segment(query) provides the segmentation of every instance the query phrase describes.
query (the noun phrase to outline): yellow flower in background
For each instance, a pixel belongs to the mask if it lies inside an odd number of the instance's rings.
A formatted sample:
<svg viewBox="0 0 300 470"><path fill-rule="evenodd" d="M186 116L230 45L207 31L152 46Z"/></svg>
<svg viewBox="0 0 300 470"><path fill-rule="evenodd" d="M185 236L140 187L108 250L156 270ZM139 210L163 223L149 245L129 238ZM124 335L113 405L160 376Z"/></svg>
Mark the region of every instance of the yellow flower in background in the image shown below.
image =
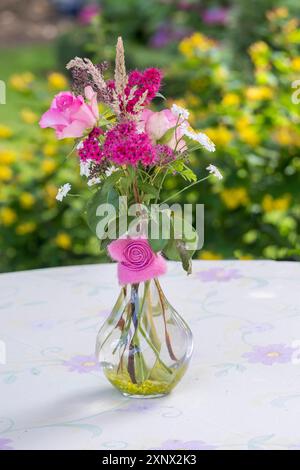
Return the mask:
<svg viewBox="0 0 300 470"><path fill-rule="evenodd" d="M58 234L55 239L55 243L58 247L63 249L66 250L70 249L72 245L72 241L70 236L66 233L64 232L62 232Z"/></svg>
<svg viewBox="0 0 300 470"><path fill-rule="evenodd" d="M68 82L66 78L63 74L55 72L52 72L48 77L48 83L50 87L50 88L61 91L65 90L68 86Z"/></svg>
<svg viewBox="0 0 300 470"><path fill-rule="evenodd" d="M245 261L249 260L253 260L255 258L251 255L249 254L247 255L239 255L236 257L240 260Z"/></svg>
<svg viewBox="0 0 300 470"><path fill-rule="evenodd" d="M48 206L51 207L55 205L57 205L56 204L57 187L51 184L47 184L44 189L45 191L45 200Z"/></svg>
<svg viewBox="0 0 300 470"><path fill-rule="evenodd" d="M17 215L15 211L12 209L8 207L5 207L0 209L0 219L1 223L5 226L9 226L13 224L14 224L17 219Z"/></svg>
<svg viewBox="0 0 300 470"><path fill-rule="evenodd" d="M41 169L44 173L48 175L52 173L56 170L57 166L56 162L52 159L47 158L47 159L44 160L41 165Z"/></svg>
<svg viewBox="0 0 300 470"><path fill-rule="evenodd" d="M16 234L21 236L29 234L35 231L37 227L36 223L34 222L25 222L21 224L19 224L16 228Z"/></svg>
<svg viewBox="0 0 300 470"><path fill-rule="evenodd" d="M287 7L277 7L267 12L267 17L269 21L273 21L277 19L283 19L288 17L289 15L289 11Z"/></svg>
<svg viewBox="0 0 300 470"><path fill-rule="evenodd" d="M238 132L239 136L241 140L249 145L254 147L260 143L261 139L257 129L254 125L252 125L250 116L245 115L241 117L236 121L236 125Z"/></svg>
<svg viewBox="0 0 300 470"><path fill-rule="evenodd" d="M2 165L0 165L0 181L8 181L12 179L13 175L13 173L10 167Z"/></svg>
<svg viewBox="0 0 300 470"><path fill-rule="evenodd" d="M274 91L271 87L265 86L252 86L247 88L245 93L246 97L249 101L256 101L269 100L273 98L274 96Z"/></svg>
<svg viewBox="0 0 300 470"><path fill-rule="evenodd" d="M267 43L263 41L258 41L254 43L249 47L249 52L251 56L252 57L256 58L257 57L265 55L268 53L269 53L270 49Z"/></svg>
<svg viewBox="0 0 300 470"><path fill-rule="evenodd" d="M240 102L240 98L238 94L237 93L229 92L225 94L222 100L222 105L224 106L235 107L239 106Z"/></svg>
<svg viewBox="0 0 300 470"><path fill-rule="evenodd" d="M217 147L224 147L228 145L232 140L233 139L233 135L231 131L226 127L223 125L219 125L218 127L212 128L208 128L204 130L204 133L206 133L210 139L214 142Z"/></svg>
<svg viewBox="0 0 300 470"><path fill-rule="evenodd" d="M289 146L293 145L298 147L299 145L300 147L300 134L294 129L288 125L284 126L282 126L277 128L274 133L273 137L276 142L282 146Z"/></svg>
<svg viewBox="0 0 300 470"><path fill-rule="evenodd" d="M299 72L300 70L300 56L296 56L298 57L294 57L291 61L291 67L292 71L297 72Z"/></svg>
<svg viewBox="0 0 300 470"><path fill-rule="evenodd" d="M291 195L287 193L288 194L285 194L281 197L277 198L273 198L273 196L269 194L265 195L262 201L262 207L264 211L264 212L281 211L285 211L289 208L291 201Z"/></svg>
<svg viewBox="0 0 300 470"><path fill-rule="evenodd" d="M220 192L221 198L228 209L233 210L241 206L246 206L249 202L249 197L247 191L244 187L238 187L234 188L227 188Z"/></svg>
<svg viewBox="0 0 300 470"><path fill-rule="evenodd" d="M205 260L219 260L223 259L222 255L211 251L205 250L201 250L199 254L198 259Z"/></svg>
<svg viewBox="0 0 300 470"><path fill-rule="evenodd" d="M28 108L25 108L20 111L21 118L26 124L32 124L36 123L39 119L39 115L35 113L30 109Z"/></svg>
<svg viewBox="0 0 300 470"><path fill-rule="evenodd" d="M22 192L19 198L20 204L24 209L30 209L35 203L35 198L31 193L27 192Z"/></svg>
<svg viewBox="0 0 300 470"><path fill-rule="evenodd" d="M7 165L9 165L15 162L17 156L15 151L10 149L0 149L0 164Z"/></svg>
<svg viewBox="0 0 300 470"><path fill-rule="evenodd" d="M290 33L294 31L298 28L299 24L299 22L298 18L291 18L287 23L283 25L283 30L286 34Z"/></svg>
<svg viewBox="0 0 300 470"><path fill-rule="evenodd" d="M261 139L258 133L256 128L252 126L253 127L249 126L249 127L242 129L239 130L239 135L240 139L249 145L253 147L257 146L261 141Z"/></svg>
<svg viewBox="0 0 300 470"><path fill-rule="evenodd" d="M253 63L254 63L257 68L261 68L266 69L269 65L270 48L269 47L264 41L259 41L252 44L249 49L249 53Z"/></svg>
<svg viewBox="0 0 300 470"><path fill-rule="evenodd" d="M0 124L0 138L5 138L3 139L10 138L13 134L13 132L11 128L5 125Z"/></svg>
<svg viewBox="0 0 300 470"><path fill-rule="evenodd" d="M216 83L219 84L223 85L223 82L228 79L229 75L229 71L228 70L225 66L219 65L213 69L212 72L213 77Z"/></svg>
<svg viewBox="0 0 300 470"><path fill-rule="evenodd" d="M55 143L47 143L43 146L42 150L45 156L50 157L51 157L57 154L58 149L58 145L54 142Z"/></svg>
<svg viewBox="0 0 300 470"><path fill-rule="evenodd" d="M186 101L188 106L193 107L199 107L201 105L201 101L200 97L192 93L188 92L186 96Z"/></svg>
<svg viewBox="0 0 300 470"><path fill-rule="evenodd" d="M296 29L296 30L290 32L286 35L286 39L288 43L293 44L299 44L300 42L300 29Z"/></svg>
<svg viewBox="0 0 300 470"><path fill-rule="evenodd" d="M193 56L197 56L197 52L205 52L209 50L215 46L215 42L206 36L201 33L197 32L192 35L192 36L185 38L180 42L179 47L179 51L188 58L192 58Z"/></svg>
<svg viewBox="0 0 300 470"><path fill-rule="evenodd" d="M30 162L30 161L34 160L34 156L33 151L29 149L26 149L20 153L20 158L24 161Z"/></svg>
<svg viewBox="0 0 300 470"><path fill-rule="evenodd" d="M35 78L33 74L29 72L24 72L26 73L12 75L9 81L10 86L17 91L23 92L29 90L31 85Z"/></svg>

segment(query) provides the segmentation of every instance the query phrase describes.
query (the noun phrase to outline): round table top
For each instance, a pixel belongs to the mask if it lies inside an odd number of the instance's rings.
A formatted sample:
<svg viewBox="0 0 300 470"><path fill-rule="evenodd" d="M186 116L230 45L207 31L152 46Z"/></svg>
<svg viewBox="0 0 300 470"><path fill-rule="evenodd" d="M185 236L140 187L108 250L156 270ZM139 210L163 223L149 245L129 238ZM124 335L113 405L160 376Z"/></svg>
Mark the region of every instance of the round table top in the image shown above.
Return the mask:
<svg viewBox="0 0 300 470"><path fill-rule="evenodd" d="M125 398L109 384L96 363L93 355L96 335L119 293L115 265L91 265L37 270L0 275L0 449L274 449L300 449L300 296L299 291L300 263L261 261L199 261L194 263L194 273L187 278L178 263L170 263L167 275L162 278L161 283L168 299L189 324L193 332L195 347L190 367L181 382L170 395L159 399L135 399Z"/></svg>

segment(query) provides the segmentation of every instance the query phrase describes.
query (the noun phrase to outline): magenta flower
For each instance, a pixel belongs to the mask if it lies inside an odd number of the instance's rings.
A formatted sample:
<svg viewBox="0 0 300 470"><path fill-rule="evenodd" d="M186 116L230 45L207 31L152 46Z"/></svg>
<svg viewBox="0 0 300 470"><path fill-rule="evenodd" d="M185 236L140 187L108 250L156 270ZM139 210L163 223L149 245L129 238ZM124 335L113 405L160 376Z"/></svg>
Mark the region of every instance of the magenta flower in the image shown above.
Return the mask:
<svg viewBox="0 0 300 470"><path fill-rule="evenodd" d="M69 371L73 372L84 373L88 373L92 371L100 371L100 367L94 355L86 356L82 356L78 355L80 356L75 356L68 360L63 362L63 365L69 368Z"/></svg>
<svg viewBox="0 0 300 470"><path fill-rule="evenodd" d="M221 25L225 25L227 23L228 19L228 15L229 11L228 8L220 7L215 7L213 8L209 8L205 10L202 16L204 23L211 25L217 24Z"/></svg>
<svg viewBox="0 0 300 470"><path fill-rule="evenodd" d="M1 438L0 439L0 450L13 450L13 447L11 447L12 440L11 439Z"/></svg>
<svg viewBox="0 0 300 470"><path fill-rule="evenodd" d="M78 153L80 157L81 161L92 160L99 162L101 161L104 155L98 138L103 132L99 127L95 127L85 140L83 141Z"/></svg>
<svg viewBox="0 0 300 470"><path fill-rule="evenodd" d="M98 4L89 4L89 5L85 5L80 11L78 17L78 19L79 23L85 26L91 24L92 21L94 17L98 15L101 11Z"/></svg>
<svg viewBox="0 0 300 470"><path fill-rule="evenodd" d="M125 89L125 94L127 99L132 91L133 87L136 87L133 97L126 105L126 112L136 114L136 111L133 109L145 92L148 92L141 106L147 106L155 97L160 88L162 79L162 73L159 69L155 68L150 68L143 71L135 70L130 73L128 77L128 83ZM108 84L110 88L115 89L115 84L112 79Z"/></svg>
<svg viewBox="0 0 300 470"><path fill-rule="evenodd" d="M153 143L157 143L170 129L174 128L174 131L167 142L164 142L172 149L177 148L178 151L182 151L186 150L186 144L184 140L182 140L178 143L179 140L183 137L184 133L183 128L179 125L184 123L183 119L178 120L178 116L168 109L165 109L159 112L154 112L148 109L143 111L141 120L139 124L140 129L145 131L150 137Z"/></svg>
<svg viewBox="0 0 300 470"><path fill-rule="evenodd" d="M128 238L126 239L119 239L112 242L108 246L108 251L113 260L118 261L118 278L121 285L137 283L145 281L159 276L165 274L167 267L165 259L159 254L153 252L147 239L141 238Z"/></svg>
<svg viewBox="0 0 300 470"><path fill-rule="evenodd" d="M129 165L136 166L139 161L146 166L152 164L155 160L156 156L156 152L147 134L143 132L138 132L135 122L129 121L131 122L122 122L116 125L114 128L107 132L103 148L104 153L108 159L118 165Z"/></svg>
<svg viewBox="0 0 300 470"><path fill-rule="evenodd" d="M215 446L210 445L200 440L183 441L179 440L168 440L162 443L160 448L155 448L155 450L214 450Z"/></svg>
<svg viewBox="0 0 300 470"><path fill-rule="evenodd" d="M54 99L49 110L43 114L39 124L41 128L45 128L49 127L55 129L57 138L59 139L70 138L77 138L82 136L87 129L93 128L96 124L99 117L99 112L97 102L97 94L93 91L92 87L89 86L85 88L85 93L86 103L82 96L76 96L72 93L68 91L59 93Z"/></svg>
<svg viewBox="0 0 300 470"><path fill-rule="evenodd" d="M197 275L203 282L227 282L234 279L238 279L242 277L241 273L236 269L229 269L221 268L215 267L217 268L212 268L198 272Z"/></svg>
<svg viewBox="0 0 300 470"><path fill-rule="evenodd" d="M292 355L295 350L294 349L283 344L274 344L276 345L260 346L254 346L252 351L242 354L247 359L249 363L260 363L266 365L272 365L276 363L288 363L291 361Z"/></svg>

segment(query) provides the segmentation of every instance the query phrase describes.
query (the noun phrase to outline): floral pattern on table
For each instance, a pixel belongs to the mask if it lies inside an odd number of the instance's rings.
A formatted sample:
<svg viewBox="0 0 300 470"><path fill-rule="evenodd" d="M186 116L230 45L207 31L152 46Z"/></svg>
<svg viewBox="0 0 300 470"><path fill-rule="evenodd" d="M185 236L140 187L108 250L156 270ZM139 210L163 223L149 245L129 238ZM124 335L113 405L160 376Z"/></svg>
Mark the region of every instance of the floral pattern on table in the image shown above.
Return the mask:
<svg viewBox="0 0 300 470"><path fill-rule="evenodd" d="M124 397L108 383L102 373L94 355L96 334L109 313L119 293L115 264L57 268L0 275L0 342L5 346L7 363L2 365L0 355L0 450L27 449L163 449L171 450L240 449L280 449L297 450L300 444L299 420L300 408L300 305L299 294L300 264L289 262L251 261L195 261L193 275L186 277L177 263L168 263L168 274L161 278L163 289L172 304L191 326L194 336L194 355L185 377L170 395L160 399L130 399Z"/></svg>

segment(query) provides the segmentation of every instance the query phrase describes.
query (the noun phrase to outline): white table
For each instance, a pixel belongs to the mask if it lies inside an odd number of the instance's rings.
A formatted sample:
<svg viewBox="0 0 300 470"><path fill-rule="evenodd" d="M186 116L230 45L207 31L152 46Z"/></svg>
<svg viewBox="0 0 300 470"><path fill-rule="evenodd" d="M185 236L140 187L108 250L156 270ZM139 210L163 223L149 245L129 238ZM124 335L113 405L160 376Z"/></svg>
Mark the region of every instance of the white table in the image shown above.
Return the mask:
<svg viewBox="0 0 300 470"><path fill-rule="evenodd" d="M161 281L167 297L192 328L195 342L195 352L188 372L176 389L167 397L150 400L124 398L110 385L94 363L93 354L96 334L118 295L115 265L99 265L48 269L0 275L0 339L6 347L7 363L0 366L0 448L29 449L273 449L295 449L300 447L300 264L259 261L218 261L214 262L194 262L194 275L187 278L178 264L169 264L169 272Z"/></svg>

